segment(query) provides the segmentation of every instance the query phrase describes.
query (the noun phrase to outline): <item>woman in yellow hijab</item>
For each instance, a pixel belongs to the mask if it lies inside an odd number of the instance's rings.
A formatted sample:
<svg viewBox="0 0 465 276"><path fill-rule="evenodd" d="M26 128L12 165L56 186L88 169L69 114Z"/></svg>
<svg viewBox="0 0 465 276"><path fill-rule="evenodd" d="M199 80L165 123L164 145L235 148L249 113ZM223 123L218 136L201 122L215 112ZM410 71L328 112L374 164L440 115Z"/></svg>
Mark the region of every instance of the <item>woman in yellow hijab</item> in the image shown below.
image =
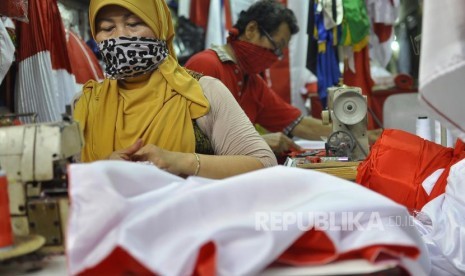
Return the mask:
<svg viewBox="0 0 465 276"><path fill-rule="evenodd" d="M106 78L101 84L91 80L84 86L82 95L75 106L74 118L80 123L84 135L85 143L81 156L81 161L86 162L108 159L151 162L158 167L177 175L197 175L213 178L221 178L277 164L275 158L267 145L256 132L248 119L225 86L218 80L188 72L178 64L173 47L174 30L169 10L164 0L92 0L89 9L89 18L92 35L99 45L105 64Z"/></svg>

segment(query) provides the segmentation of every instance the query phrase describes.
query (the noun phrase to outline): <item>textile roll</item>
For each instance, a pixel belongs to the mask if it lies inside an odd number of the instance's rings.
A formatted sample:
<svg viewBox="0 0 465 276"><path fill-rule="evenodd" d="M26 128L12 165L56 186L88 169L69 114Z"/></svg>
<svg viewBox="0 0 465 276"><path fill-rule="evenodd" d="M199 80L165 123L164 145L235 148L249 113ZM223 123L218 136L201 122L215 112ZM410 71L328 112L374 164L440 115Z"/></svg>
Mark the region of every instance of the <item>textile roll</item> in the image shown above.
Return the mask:
<svg viewBox="0 0 465 276"><path fill-rule="evenodd" d="M422 117L418 117L416 123L416 135L422 137L422 138L427 140L432 141L432 137L430 124L430 120L429 118L425 116L420 116Z"/></svg>
<svg viewBox="0 0 465 276"><path fill-rule="evenodd" d="M452 132L448 129L447 128L446 135L446 146L449 147L454 147L456 140L457 139Z"/></svg>
<svg viewBox="0 0 465 276"><path fill-rule="evenodd" d="M398 74L394 79L395 84L398 88L408 90L406 89L411 89L413 86L413 79L410 75L406 74Z"/></svg>
<svg viewBox="0 0 465 276"><path fill-rule="evenodd" d="M4 247L11 246L13 243L12 227L11 224L9 208L8 191L8 185L6 175L1 169L0 171L0 250Z"/></svg>
<svg viewBox="0 0 465 276"><path fill-rule="evenodd" d="M455 145L455 143L457 138L450 129L443 129L441 124L440 122L436 120L435 122L434 137L434 142L438 144L442 144L444 142L444 146L451 147L452 149ZM442 140L443 131L445 131L445 141L443 141Z"/></svg>
<svg viewBox="0 0 465 276"><path fill-rule="evenodd" d="M441 144L441 125L440 121L435 120L435 129L434 134L435 132L435 137L434 142L438 144Z"/></svg>

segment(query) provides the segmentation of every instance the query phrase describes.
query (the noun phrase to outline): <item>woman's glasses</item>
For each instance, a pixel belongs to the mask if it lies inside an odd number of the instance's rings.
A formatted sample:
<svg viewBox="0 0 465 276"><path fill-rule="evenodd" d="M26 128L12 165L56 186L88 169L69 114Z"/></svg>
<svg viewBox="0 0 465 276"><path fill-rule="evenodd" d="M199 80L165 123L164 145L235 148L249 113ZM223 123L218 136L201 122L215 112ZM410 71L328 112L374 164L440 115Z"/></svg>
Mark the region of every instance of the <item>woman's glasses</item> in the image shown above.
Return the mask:
<svg viewBox="0 0 465 276"><path fill-rule="evenodd" d="M277 46L277 44L272 38L269 34L270 33L266 32L263 28L260 28L261 30L270 42L272 45L274 49L273 51L275 55L279 57L281 59L283 56L283 52L281 48Z"/></svg>

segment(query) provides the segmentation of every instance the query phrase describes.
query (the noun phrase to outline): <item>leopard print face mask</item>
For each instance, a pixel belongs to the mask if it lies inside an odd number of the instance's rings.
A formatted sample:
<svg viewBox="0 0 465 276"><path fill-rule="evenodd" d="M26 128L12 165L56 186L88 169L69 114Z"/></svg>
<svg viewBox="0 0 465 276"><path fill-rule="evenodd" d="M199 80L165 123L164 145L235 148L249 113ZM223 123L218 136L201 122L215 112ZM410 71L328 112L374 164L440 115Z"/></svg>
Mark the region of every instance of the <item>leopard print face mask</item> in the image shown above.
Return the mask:
<svg viewBox="0 0 465 276"><path fill-rule="evenodd" d="M105 63L105 73L108 78L113 79L123 79L133 77L152 72L154 70L165 60L168 55L168 51L165 41L151 38L141 37L120 37L106 40L99 43L99 48L102 54L103 59Z"/></svg>

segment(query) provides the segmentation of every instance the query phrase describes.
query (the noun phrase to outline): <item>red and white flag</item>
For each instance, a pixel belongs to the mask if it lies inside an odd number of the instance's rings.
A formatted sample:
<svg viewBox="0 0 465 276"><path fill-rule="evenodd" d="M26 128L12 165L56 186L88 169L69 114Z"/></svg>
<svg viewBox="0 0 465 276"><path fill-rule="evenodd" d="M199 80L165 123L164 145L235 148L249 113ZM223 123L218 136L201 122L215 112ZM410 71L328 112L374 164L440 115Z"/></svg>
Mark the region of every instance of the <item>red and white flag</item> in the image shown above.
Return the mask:
<svg viewBox="0 0 465 276"><path fill-rule="evenodd" d="M357 184L326 174L314 171L280 166L256 171L220 180L214 180L198 177L181 178L149 165L118 161L100 161L88 164L71 164L69 172L71 205L67 241L68 268L71 275L119 275L125 273L167 275L257 275L273 262L297 266L324 264L343 259L364 259L373 263L388 262L402 266L413 275L426 275L429 271L429 261L418 233L412 224L406 208Z"/></svg>
<svg viewBox="0 0 465 276"><path fill-rule="evenodd" d="M69 104L76 93L75 80L73 76L66 46L65 32L56 0L29 0L29 6L28 11L29 23L19 23L17 27L19 49L18 50L18 69L15 88L16 111L20 113L25 112L37 112L39 121L53 121L60 120L60 115L65 112L65 106Z"/></svg>

